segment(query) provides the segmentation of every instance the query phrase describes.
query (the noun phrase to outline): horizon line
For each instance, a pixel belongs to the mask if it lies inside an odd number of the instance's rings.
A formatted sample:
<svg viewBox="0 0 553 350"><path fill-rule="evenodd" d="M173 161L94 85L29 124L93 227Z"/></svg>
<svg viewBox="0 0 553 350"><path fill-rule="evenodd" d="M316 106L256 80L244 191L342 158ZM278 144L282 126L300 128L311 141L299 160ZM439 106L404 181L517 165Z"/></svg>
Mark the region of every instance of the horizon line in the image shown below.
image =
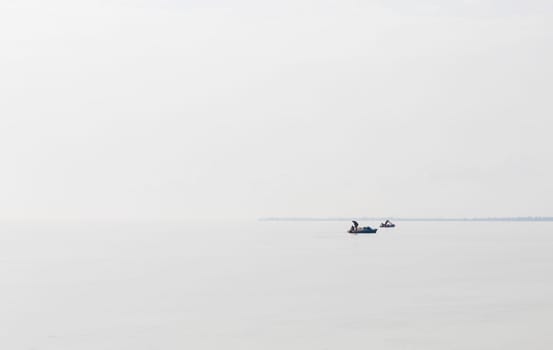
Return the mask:
<svg viewBox="0 0 553 350"><path fill-rule="evenodd" d="M371 220L381 220L410 221L523 221L553 221L553 216L525 216L503 217L357 217L353 216L354 217L279 217L267 217L259 218L258 221L330 221Z"/></svg>

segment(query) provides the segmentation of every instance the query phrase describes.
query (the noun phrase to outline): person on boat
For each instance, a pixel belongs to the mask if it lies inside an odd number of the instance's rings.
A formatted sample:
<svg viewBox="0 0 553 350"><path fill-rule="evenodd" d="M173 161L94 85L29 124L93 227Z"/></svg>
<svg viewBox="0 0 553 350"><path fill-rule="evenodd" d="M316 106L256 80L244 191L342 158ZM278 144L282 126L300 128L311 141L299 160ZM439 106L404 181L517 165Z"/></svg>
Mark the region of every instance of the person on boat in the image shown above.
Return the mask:
<svg viewBox="0 0 553 350"><path fill-rule="evenodd" d="M352 221L352 222L354 226L354 231L357 231L358 227L359 224L355 221Z"/></svg>

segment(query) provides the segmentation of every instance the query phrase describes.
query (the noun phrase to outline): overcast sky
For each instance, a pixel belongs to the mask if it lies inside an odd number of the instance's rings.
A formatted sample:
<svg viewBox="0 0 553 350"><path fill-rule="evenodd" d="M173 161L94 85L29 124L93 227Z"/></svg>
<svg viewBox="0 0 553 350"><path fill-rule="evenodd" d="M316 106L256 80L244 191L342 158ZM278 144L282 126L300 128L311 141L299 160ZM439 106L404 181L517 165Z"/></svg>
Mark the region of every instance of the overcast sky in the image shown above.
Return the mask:
<svg viewBox="0 0 553 350"><path fill-rule="evenodd" d="M0 219L90 219L97 218L136 219L254 218L268 216L488 216L553 215L553 63L553 7L550 1L353 1L181 1L173 0L107 1L21 0L0 2Z"/></svg>

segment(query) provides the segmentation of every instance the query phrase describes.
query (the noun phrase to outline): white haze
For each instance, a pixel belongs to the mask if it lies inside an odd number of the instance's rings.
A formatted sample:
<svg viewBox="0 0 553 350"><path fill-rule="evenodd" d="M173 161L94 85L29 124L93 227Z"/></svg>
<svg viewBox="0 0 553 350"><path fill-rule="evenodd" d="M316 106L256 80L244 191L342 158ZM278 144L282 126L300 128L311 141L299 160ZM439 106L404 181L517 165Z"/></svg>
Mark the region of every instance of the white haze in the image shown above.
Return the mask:
<svg viewBox="0 0 553 350"><path fill-rule="evenodd" d="M248 221L207 225L155 223L52 223L0 225L1 281L0 348L14 350L149 350L153 349L246 350L269 349L314 350L323 349L442 350L491 349L514 350L525 349L550 350L552 345L553 283L553 223L403 223L394 229L379 229L377 234L351 235L344 233L348 223L284 223Z"/></svg>
<svg viewBox="0 0 553 350"><path fill-rule="evenodd" d="M286 1L273 3L246 1L34 1L0 2L0 219L120 218L129 219L252 218L263 216L353 216L357 215L474 216L550 215L553 204L551 127L553 79L553 7L544 1L377 1Z"/></svg>

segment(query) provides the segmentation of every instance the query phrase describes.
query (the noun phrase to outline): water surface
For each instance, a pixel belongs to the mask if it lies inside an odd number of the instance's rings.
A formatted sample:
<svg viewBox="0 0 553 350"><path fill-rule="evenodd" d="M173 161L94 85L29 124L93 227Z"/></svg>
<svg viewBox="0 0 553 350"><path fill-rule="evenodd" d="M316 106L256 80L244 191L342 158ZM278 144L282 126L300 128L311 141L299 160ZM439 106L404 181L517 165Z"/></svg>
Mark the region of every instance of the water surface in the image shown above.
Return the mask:
<svg viewBox="0 0 553 350"><path fill-rule="evenodd" d="M552 343L553 295L553 222L400 222L395 229L380 229L376 235L348 235L349 222L118 222L92 222L36 223L4 223L0 225L0 347L11 350L50 349L118 349L370 349L550 349ZM361 222L375 227L377 222Z"/></svg>

